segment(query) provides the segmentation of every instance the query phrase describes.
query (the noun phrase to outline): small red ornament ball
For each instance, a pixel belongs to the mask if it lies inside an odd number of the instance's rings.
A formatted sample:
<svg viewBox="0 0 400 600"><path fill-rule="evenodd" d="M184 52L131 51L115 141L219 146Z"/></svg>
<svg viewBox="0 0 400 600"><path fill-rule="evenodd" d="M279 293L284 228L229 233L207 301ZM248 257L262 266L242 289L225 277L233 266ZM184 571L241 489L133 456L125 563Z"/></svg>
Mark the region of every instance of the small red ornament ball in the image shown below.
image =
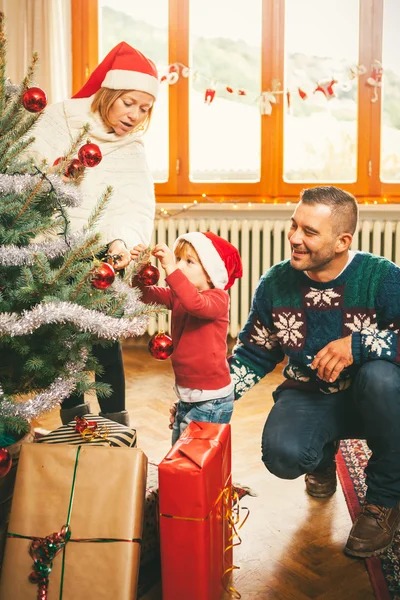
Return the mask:
<svg viewBox="0 0 400 600"><path fill-rule="evenodd" d="M59 164L60 162L65 161L65 157L59 157L53 162L53 166L55 166Z"/></svg>
<svg viewBox="0 0 400 600"><path fill-rule="evenodd" d="M158 281L160 277L160 273L158 268L149 263L143 267L135 277L142 285L146 286L150 286L155 285Z"/></svg>
<svg viewBox="0 0 400 600"><path fill-rule="evenodd" d="M115 278L115 270L109 263L103 263L98 267L93 270L92 286L98 289L107 289L113 282Z"/></svg>
<svg viewBox="0 0 400 600"><path fill-rule="evenodd" d="M78 153L78 157L81 162L85 166L90 168L97 166L101 162L102 158L102 154L100 148L96 144L88 143L81 147Z"/></svg>
<svg viewBox="0 0 400 600"><path fill-rule="evenodd" d="M4 477L10 471L12 464L12 458L9 452L6 448L0 448L0 477Z"/></svg>
<svg viewBox="0 0 400 600"><path fill-rule="evenodd" d="M171 337L162 331L152 336L149 342L148 346L150 354L157 360L164 360L170 357L173 351L173 346Z"/></svg>
<svg viewBox="0 0 400 600"><path fill-rule="evenodd" d="M68 165L66 168L65 173L64 173L66 177L71 178L76 178L80 176L83 172L84 168L84 166L79 159L73 159Z"/></svg>
<svg viewBox="0 0 400 600"><path fill-rule="evenodd" d="M32 113L37 113L42 111L46 107L47 103L47 97L45 92L41 89L37 87L32 87L27 89L23 95L22 100L24 108L28 111Z"/></svg>

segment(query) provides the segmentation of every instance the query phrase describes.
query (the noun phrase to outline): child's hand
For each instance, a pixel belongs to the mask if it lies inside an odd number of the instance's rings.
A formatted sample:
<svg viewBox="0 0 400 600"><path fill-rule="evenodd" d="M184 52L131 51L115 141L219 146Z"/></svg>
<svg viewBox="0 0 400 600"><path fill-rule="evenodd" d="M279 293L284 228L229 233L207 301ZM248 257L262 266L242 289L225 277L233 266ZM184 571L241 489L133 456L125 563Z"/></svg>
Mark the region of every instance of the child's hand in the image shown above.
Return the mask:
<svg viewBox="0 0 400 600"><path fill-rule="evenodd" d="M170 407L169 410L170 414L169 421L169 429L173 429L173 424L174 424L177 411L177 408L178 402L174 402Z"/></svg>
<svg viewBox="0 0 400 600"><path fill-rule="evenodd" d="M140 253L144 252L147 248L144 244L139 244L135 246L130 250L131 261L132 260L136 260Z"/></svg>
<svg viewBox="0 0 400 600"><path fill-rule="evenodd" d="M176 269L176 265L174 259L174 255L173 253L166 244L157 244L152 251L153 255L160 260L161 265L167 272L169 274Z"/></svg>

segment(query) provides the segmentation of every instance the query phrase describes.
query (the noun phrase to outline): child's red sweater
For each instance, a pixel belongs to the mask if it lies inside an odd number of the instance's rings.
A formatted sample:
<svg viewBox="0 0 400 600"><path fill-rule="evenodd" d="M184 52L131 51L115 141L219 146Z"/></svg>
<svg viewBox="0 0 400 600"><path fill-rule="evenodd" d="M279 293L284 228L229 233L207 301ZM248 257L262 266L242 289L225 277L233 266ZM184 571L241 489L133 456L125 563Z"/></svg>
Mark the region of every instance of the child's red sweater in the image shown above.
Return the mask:
<svg viewBox="0 0 400 600"><path fill-rule="evenodd" d="M231 381L229 367L227 361L227 338L229 319L229 296L226 291L219 289L211 289L200 292L196 288L178 268L165 279L169 288L156 286L146 287L141 286L134 282L141 289L143 302L163 304L172 311L172 318L171 335L173 342L174 350L171 358L177 385L193 389L210 390L216 390L227 386Z"/></svg>

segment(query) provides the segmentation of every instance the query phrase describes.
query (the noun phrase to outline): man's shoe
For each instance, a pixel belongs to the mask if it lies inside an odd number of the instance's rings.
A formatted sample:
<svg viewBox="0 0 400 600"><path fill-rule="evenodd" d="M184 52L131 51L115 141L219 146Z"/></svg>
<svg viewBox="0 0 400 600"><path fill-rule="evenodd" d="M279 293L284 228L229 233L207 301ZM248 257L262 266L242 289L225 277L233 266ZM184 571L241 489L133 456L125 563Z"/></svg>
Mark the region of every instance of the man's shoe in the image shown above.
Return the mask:
<svg viewBox="0 0 400 600"><path fill-rule="evenodd" d="M331 496L335 493L337 485L336 470L336 462L333 458L332 462L322 471L307 473L305 476L306 490L309 495L319 498L327 498Z"/></svg>
<svg viewBox="0 0 400 600"><path fill-rule="evenodd" d="M397 529L400 523L400 502L393 508L388 508L380 505L368 504L362 507L360 514L354 523L349 535L344 551L347 555L364 558L373 556L381 553L391 546Z"/></svg>

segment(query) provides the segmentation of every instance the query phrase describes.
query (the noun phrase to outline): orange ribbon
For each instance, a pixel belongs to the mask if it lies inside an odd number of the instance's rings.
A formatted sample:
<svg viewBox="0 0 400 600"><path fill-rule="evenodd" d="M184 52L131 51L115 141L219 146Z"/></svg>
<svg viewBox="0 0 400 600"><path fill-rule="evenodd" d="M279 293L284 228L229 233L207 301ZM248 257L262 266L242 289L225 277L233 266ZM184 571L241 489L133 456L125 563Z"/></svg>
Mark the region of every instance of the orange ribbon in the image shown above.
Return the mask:
<svg viewBox="0 0 400 600"><path fill-rule="evenodd" d="M224 490L223 502L226 508L225 517L232 529L232 534L228 540L228 544L224 550L224 554L231 549L241 544L242 540L238 533L238 532L243 526L249 516L250 512L247 507L240 507L240 501L237 491L226 487ZM227 574L239 569L241 567L231 564L233 565L225 570L222 576L222 584L225 590L234 598L238 600L242 597L237 589L232 585L227 586L224 581ZM248 511L246 515L240 524L240 509ZM231 495L231 498L233 505L231 509L229 494ZM235 536L238 540L234 543L233 543Z"/></svg>
<svg viewBox="0 0 400 600"><path fill-rule="evenodd" d="M77 422L75 429L76 432L80 433L83 438L84 439L90 442L94 440L100 439L106 441L110 447L112 444L110 440L108 440L109 430L107 426L103 426L99 429L97 422L89 422L83 417L75 417L75 421Z"/></svg>
<svg viewBox="0 0 400 600"><path fill-rule="evenodd" d="M242 540L238 533L243 526L249 516L250 512L247 507L240 507L239 500L239 496L236 490L233 490L231 485L224 487L214 503L209 513L204 517L184 517L171 515L160 513L160 517L170 518L180 520L201 522L207 520L212 514L221 499L225 508L225 513L224 518L232 529L232 533L224 550L224 554L233 548L241 544ZM234 570L240 569L240 566L232 565L225 570L221 579L224 589L234 598L238 600L241 598L241 594L231 585L227 586L225 582L226 575ZM240 510L246 510L247 514L240 524ZM234 506L230 507L230 497ZM233 542L236 537L237 541Z"/></svg>

